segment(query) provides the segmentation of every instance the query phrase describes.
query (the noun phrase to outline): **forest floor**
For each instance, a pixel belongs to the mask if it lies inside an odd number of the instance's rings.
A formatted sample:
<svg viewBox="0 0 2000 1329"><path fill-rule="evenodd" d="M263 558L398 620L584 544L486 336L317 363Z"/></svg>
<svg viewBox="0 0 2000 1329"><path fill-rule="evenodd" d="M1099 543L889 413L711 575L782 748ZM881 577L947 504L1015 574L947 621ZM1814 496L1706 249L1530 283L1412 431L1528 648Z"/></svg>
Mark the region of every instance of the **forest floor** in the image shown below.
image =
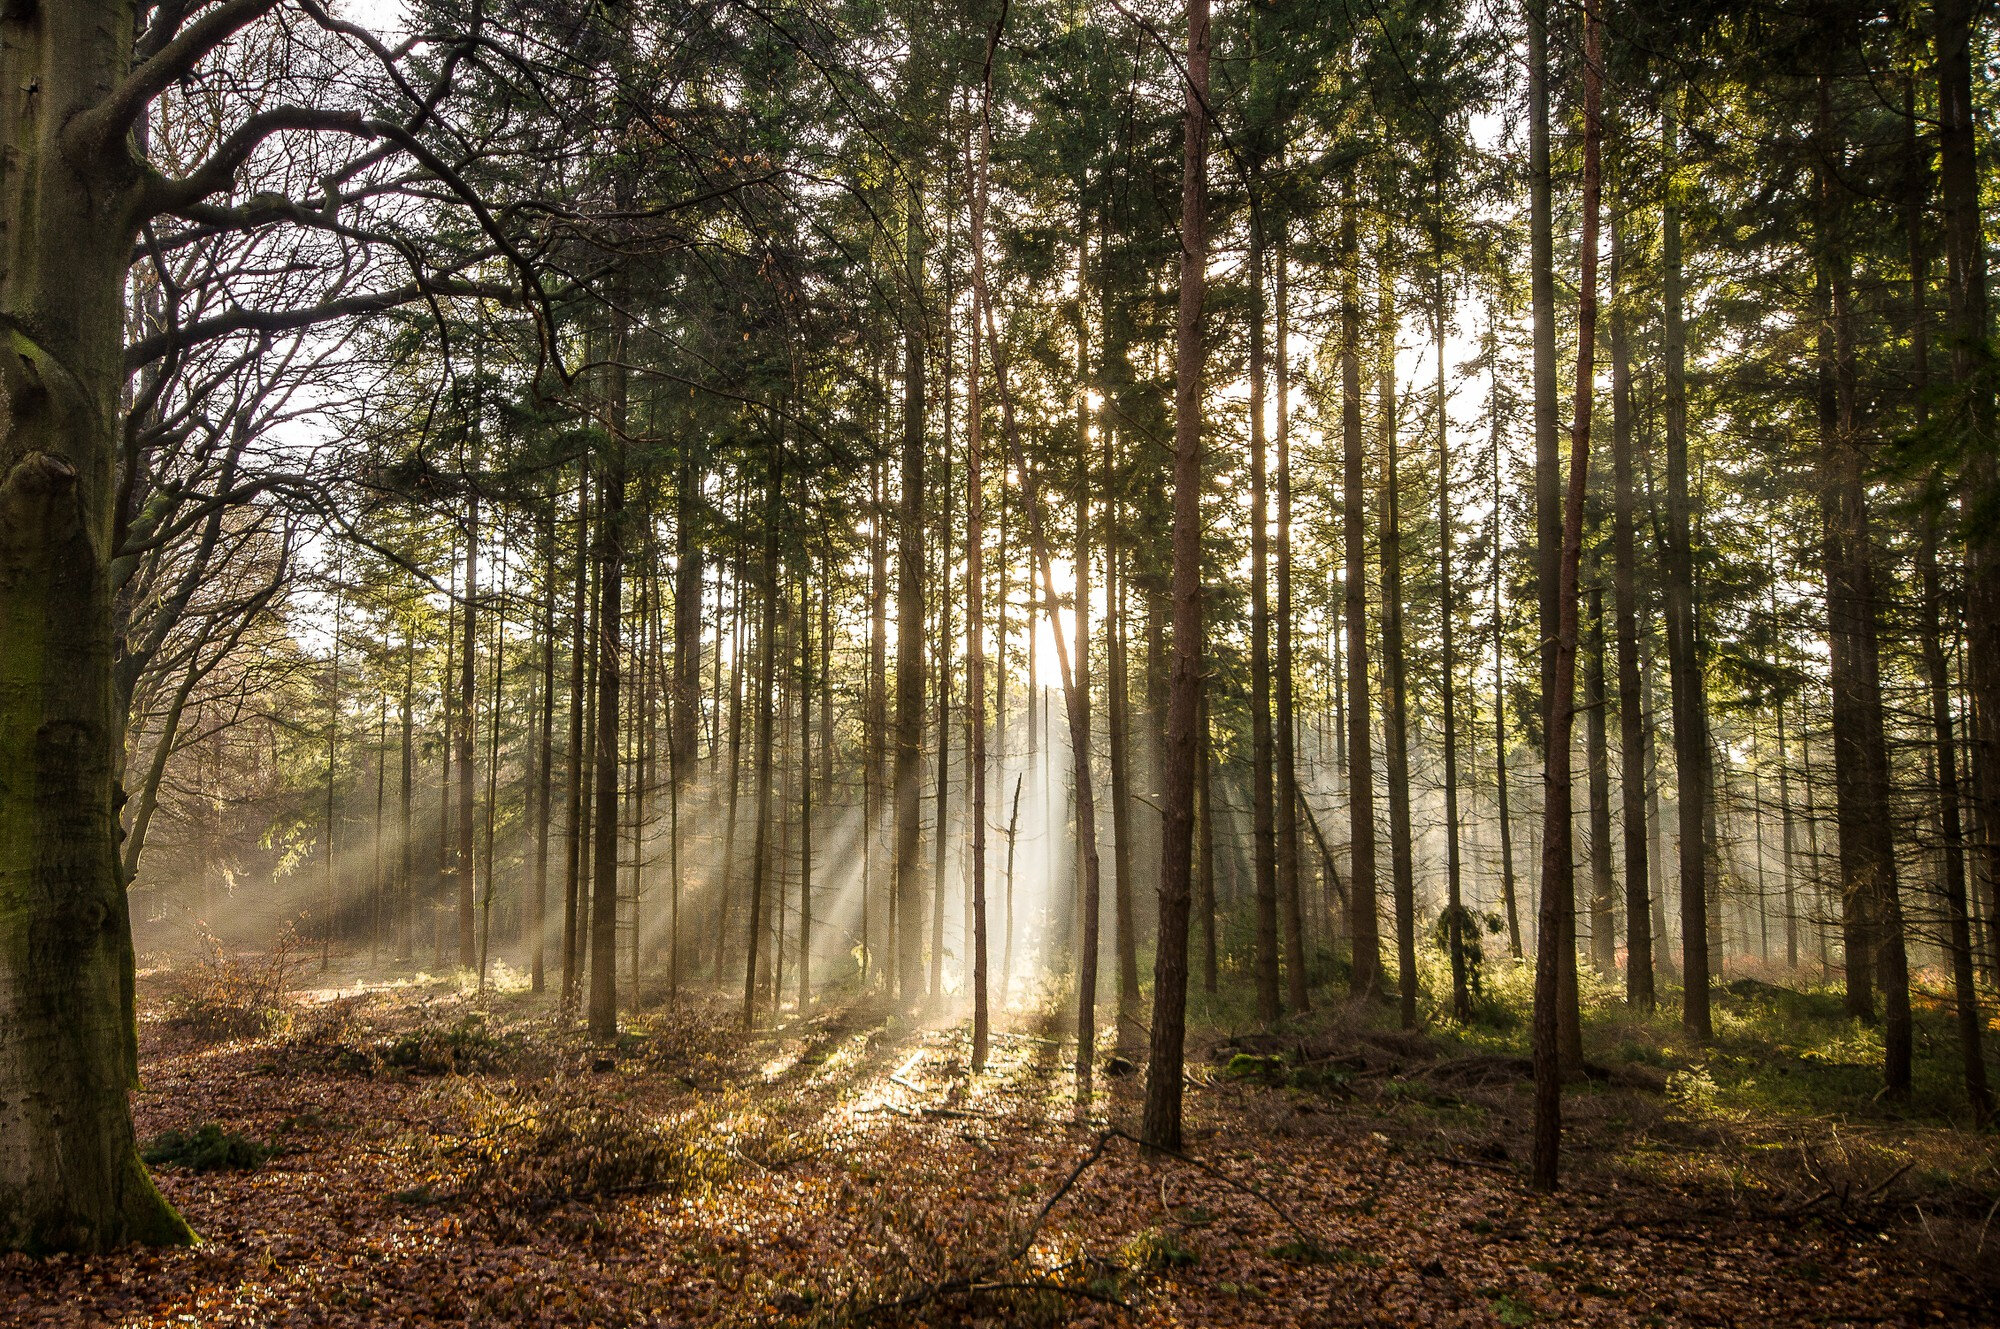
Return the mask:
<svg viewBox="0 0 2000 1329"><path fill-rule="evenodd" d="M1523 1185L1531 1097L1516 1044L1386 1030L1348 1007L1302 1021L1283 1036L1232 1037L1211 1023L1190 1038L1185 1157L1143 1157L1135 1144L1144 1076L1110 1060L1088 1119L1077 1118L1067 1054L1048 1016L1017 1015L983 1075L968 1075L965 1027L922 1028L867 1000L829 1000L809 1018L747 1038L719 1000L652 1006L608 1049L558 1029L544 1000L423 978L310 993L274 1031L231 1030L181 981L142 979L144 1089L135 1110L161 1185L204 1239L192 1250L127 1250L99 1258L0 1259L0 1323L12 1325L1234 1325L1958 1325L1993 1322L2000 1251L1995 1137L1859 1100L1834 1111L1757 1087L1760 1079L1840 1075L1839 1048L1747 1045L1741 1028L1690 1062L1655 1025L1592 1023L1590 1054L1609 1063L1569 1095L1565 1188L1548 1198ZM1736 1007L1791 1000L1751 986Z"/></svg>

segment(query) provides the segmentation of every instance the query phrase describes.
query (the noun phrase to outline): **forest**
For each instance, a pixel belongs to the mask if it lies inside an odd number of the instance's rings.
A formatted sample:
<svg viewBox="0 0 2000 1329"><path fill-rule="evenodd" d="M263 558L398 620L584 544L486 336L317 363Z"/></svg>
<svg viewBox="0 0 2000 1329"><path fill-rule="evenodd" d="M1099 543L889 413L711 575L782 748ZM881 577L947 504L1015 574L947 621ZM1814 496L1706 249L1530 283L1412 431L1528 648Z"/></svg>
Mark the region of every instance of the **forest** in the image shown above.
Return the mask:
<svg viewBox="0 0 2000 1329"><path fill-rule="evenodd" d="M1975 1325L2000 1302L2000 1146L1989 1065L2000 1052L2000 374L1986 254L2000 234L2000 12L1959 0L0 0L0 1321L25 1325Z"/></svg>

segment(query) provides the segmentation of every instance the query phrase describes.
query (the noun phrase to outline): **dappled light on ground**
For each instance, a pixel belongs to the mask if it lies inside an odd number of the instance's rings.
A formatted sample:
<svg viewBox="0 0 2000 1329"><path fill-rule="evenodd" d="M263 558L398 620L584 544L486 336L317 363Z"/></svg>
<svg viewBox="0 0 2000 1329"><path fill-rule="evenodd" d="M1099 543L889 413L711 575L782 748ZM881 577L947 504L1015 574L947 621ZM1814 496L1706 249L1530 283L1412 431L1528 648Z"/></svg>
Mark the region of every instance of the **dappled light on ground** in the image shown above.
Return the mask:
<svg viewBox="0 0 2000 1329"><path fill-rule="evenodd" d="M1934 1323L1966 1288L1897 1254L1916 1238L1881 1219L1907 1177L1859 1137L1890 1138L1889 1124L1852 1124L1811 1163L1844 1190L1783 1190L1807 1174L1729 1165L1732 1149L1799 1148L1770 1112L1732 1125L1743 1087L1727 1073L1707 1091L1633 1056L1575 1095L1577 1178L1568 1194L1541 1200L1521 1191L1528 1092L1511 1056L1464 1042L1388 1031L1340 1011L1275 1035L1199 1035L1190 1064L1190 1142L1185 1155L1144 1157L1133 1142L1143 1072L1099 1075L1099 1092L1079 1119L1059 1020L1027 1012L997 1033L988 1069L970 1075L967 1030L866 999L833 1000L781 1029L744 1036L731 1008L704 1000L641 1012L612 1046L590 1045L523 992L476 1001L449 980L358 988L353 981L319 986L261 1036L214 1038L183 1027L148 984L142 1139L209 1128L213 1155L158 1162L161 1183L205 1238L196 1249L0 1265L0 1319L12 1324L761 1324L1486 1324ZM226 1161L232 1141L261 1151Z"/></svg>

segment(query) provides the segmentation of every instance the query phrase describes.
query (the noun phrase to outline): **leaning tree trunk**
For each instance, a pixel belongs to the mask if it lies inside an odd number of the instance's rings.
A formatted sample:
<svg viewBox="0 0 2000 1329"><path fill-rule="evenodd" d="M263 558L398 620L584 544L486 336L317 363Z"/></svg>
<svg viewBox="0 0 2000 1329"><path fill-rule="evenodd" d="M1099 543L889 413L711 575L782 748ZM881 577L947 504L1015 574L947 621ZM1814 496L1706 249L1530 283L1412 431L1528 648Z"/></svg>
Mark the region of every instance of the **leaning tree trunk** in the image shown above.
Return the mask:
<svg viewBox="0 0 2000 1329"><path fill-rule="evenodd" d="M0 309L7 345L0 366L0 812L0 1248L100 1250L128 1241L188 1243L193 1234L153 1186L137 1154L127 1094L137 1077L132 939L118 852L122 720L114 705L111 561L126 269L141 217L140 170L123 126L93 126L92 105L128 74L133 26L130 5L101 0L63 3L9 7L0 106L0 228Z"/></svg>

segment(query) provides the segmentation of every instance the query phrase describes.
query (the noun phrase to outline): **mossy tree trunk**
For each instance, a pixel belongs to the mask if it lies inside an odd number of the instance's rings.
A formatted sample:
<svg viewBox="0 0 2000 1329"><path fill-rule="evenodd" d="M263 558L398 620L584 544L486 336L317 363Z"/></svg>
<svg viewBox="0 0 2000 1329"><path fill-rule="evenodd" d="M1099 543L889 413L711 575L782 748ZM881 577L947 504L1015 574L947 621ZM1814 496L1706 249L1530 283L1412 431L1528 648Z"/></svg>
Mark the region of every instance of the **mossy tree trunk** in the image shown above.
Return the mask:
<svg viewBox="0 0 2000 1329"><path fill-rule="evenodd" d="M0 26L7 75L0 93L0 147L10 168L0 175L0 320L8 346L0 361L0 823L0 1248L102 1250L127 1241L189 1242L193 1234L151 1183L138 1155L127 1095L137 1075L132 939L119 855L121 740L113 677L112 545L127 262L158 182L134 153L128 133L145 81L132 74L133 7L115 0L66 0L62 4L9 5Z"/></svg>

